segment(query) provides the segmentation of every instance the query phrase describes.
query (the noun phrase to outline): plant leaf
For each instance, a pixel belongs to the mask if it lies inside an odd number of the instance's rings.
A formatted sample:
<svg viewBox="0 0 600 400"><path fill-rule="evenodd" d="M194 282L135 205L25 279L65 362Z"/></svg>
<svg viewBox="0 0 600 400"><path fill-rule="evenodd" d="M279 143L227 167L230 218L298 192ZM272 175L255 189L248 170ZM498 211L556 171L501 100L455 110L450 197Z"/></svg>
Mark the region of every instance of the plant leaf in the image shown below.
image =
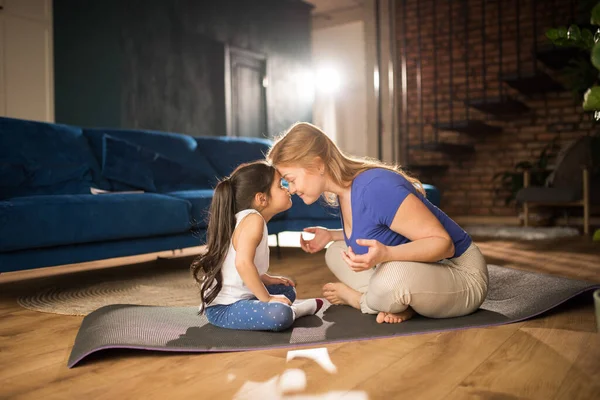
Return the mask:
<svg viewBox="0 0 600 400"><path fill-rule="evenodd" d="M585 46L585 49L590 50L594 45L594 34L588 29L585 28L581 30L581 39Z"/></svg>
<svg viewBox="0 0 600 400"><path fill-rule="evenodd" d="M569 28L567 32L567 38L574 41L578 42L581 38L581 33L580 28L576 25L572 24Z"/></svg>
<svg viewBox="0 0 600 400"><path fill-rule="evenodd" d="M593 25L595 25L599 26L600 24L600 3L597 3L592 10L591 15L590 23Z"/></svg>
<svg viewBox="0 0 600 400"><path fill-rule="evenodd" d="M564 38L557 38L553 43L558 46L563 47L571 46L572 44L568 39Z"/></svg>
<svg viewBox="0 0 600 400"><path fill-rule="evenodd" d="M552 41L553 41L559 38L558 31L556 28L551 28L546 31L546 36Z"/></svg>
<svg viewBox="0 0 600 400"><path fill-rule="evenodd" d="M568 39L568 35L567 33L568 31L566 27L561 27L557 28L558 39Z"/></svg>
<svg viewBox="0 0 600 400"><path fill-rule="evenodd" d="M594 66L599 70L600 70L600 42L596 43L592 49L591 54L591 61Z"/></svg>
<svg viewBox="0 0 600 400"><path fill-rule="evenodd" d="M592 86L584 95L583 109L586 111L591 111L600 110L600 86Z"/></svg>

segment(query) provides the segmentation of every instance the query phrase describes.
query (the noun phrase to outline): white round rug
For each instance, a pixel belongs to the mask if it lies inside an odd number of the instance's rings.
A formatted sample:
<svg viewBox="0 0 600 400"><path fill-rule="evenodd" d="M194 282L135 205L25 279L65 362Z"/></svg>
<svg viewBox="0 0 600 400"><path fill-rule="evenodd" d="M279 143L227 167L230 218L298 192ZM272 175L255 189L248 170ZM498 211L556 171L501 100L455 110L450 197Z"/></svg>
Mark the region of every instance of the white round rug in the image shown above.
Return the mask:
<svg viewBox="0 0 600 400"><path fill-rule="evenodd" d="M503 238L530 240L537 240L579 236L580 234L578 229L571 227L531 227L509 226L475 225L470 226L465 226L464 229L472 236L482 237Z"/></svg>

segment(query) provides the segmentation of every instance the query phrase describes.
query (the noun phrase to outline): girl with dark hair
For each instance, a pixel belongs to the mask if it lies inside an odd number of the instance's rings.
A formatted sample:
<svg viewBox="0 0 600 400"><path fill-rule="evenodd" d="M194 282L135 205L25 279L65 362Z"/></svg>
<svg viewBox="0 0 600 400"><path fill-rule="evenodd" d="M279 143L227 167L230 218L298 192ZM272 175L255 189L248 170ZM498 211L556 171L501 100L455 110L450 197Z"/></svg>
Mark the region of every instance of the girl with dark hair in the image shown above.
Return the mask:
<svg viewBox="0 0 600 400"><path fill-rule="evenodd" d="M310 299L296 303L295 283L289 278L268 275L269 256L267 222L275 215L290 208L292 204L288 190L282 186L280 174L264 160L241 165L229 176L217 184L212 201L207 232L207 252L196 259L191 266L193 276L200 285L201 306L200 313L205 313L209 322L216 326L232 329L281 331L290 327L296 318L314 314L323 306L322 299Z"/></svg>

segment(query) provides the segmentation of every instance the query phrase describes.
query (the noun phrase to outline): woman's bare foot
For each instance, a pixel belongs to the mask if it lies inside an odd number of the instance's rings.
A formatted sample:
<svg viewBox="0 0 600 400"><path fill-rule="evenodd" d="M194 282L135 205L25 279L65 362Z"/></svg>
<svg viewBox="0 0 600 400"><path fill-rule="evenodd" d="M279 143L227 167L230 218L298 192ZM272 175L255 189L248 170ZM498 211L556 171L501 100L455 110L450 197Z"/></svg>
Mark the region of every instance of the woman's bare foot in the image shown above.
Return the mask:
<svg viewBox="0 0 600 400"><path fill-rule="evenodd" d="M376 319L378 323L399 323L408 320L414 316L415 312L410 306L405 311L397 313L393 313L381 312L378 314Z"/></svg>
<svg viewBox="0 0 600 400"><path fill-rule="evenodd" d="M360 303L361 293L340 282L334 283L328 283L324 286L322 291L323 295L331 304L340 305L349 305L354 308L360 309Z"/></svg>

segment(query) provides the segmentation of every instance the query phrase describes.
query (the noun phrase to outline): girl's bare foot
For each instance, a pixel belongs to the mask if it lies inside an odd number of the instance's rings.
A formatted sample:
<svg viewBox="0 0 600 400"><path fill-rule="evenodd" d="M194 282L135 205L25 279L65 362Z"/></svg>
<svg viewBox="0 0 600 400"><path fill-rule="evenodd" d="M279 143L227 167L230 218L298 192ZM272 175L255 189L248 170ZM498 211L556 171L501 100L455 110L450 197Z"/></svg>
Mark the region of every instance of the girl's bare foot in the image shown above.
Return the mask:
<svg viewBox="0 0 600 400"><path fill-rule="evenodd" d="M378 314L376 319L378 323L399 323L408 320L414 316L415 312L410 306L406 310L398 313L393 313L381 312Z"/></svg>
<svg viewBox="0 0 600 400"><path fill-rule="evenodd" d="M335 283L327 283L323 288L323 295L331 304L340 305L349 305L356 309L360 309L360 303L361 293L340 282Z"/></svg>

